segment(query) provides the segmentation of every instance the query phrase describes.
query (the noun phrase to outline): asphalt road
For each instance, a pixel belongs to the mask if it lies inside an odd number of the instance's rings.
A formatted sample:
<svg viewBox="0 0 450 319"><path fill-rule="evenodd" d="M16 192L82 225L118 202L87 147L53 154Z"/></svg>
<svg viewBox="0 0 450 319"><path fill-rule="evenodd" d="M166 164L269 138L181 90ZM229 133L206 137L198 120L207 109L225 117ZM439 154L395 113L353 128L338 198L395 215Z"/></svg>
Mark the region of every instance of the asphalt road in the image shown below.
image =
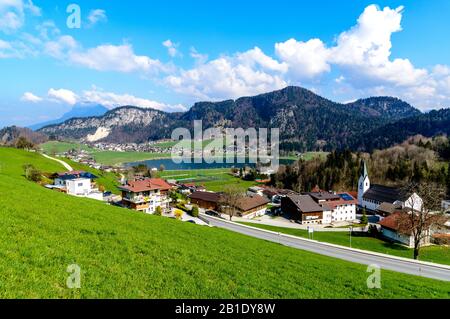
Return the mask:
<svg viewBox="0 0 450 319"><path fill-rule="evenodd" d="M384 269L398 272L441 280L450 281L450 266L422 262L381 254L362 251L315 241L312 241L301 238L266 231L248 227L238 224L215 218L202 214L202 217L208 221L210 225L222 228L253 237L281 244L287 246L320 254L352 262L368 265L376 265Z"/></svg>

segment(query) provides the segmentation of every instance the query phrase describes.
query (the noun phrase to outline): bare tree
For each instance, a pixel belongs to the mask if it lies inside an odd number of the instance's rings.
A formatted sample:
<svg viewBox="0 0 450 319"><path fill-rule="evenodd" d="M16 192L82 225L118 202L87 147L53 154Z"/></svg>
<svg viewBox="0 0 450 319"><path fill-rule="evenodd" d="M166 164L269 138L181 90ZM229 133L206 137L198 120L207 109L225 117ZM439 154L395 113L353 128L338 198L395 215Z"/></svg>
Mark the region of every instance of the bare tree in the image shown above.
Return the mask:
<svg viewBox="0 0 450 319"><path fill-rule="evenodd" d="M236 216L237 210L237 206L239 202L244 196L244 195L242 191L239 187L232 186L230 185L225 187L223 192L221 196L220 202L222 207L222 209L229 217L231 222L234 216Z"/></svg>
<svg viewBox="0 0 450 319"><path fill-rule="evenodd" d="M445 191L443 187L439 185L431 183L415 183L411 182L402 190L408 199L406 203L404 212L400 214L397 220L399 232L408 236L413 236L414 244L414 259L418 259L423 241L432 234L429 232L434 229L439 229L443 227L447 220L446 216L442 211L441 202L445 195Z"/></svg>

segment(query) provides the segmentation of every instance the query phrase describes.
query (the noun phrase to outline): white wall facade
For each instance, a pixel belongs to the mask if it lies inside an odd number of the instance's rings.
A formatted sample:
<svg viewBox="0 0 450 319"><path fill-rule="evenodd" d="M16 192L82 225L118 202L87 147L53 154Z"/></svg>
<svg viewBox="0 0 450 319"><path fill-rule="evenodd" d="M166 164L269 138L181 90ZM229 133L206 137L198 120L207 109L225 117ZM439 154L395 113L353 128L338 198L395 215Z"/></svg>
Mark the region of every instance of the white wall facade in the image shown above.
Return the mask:
<svg viewBox="0 0 450 319"><path fill-rule="evenodd" d="M358 203L362 208L364 205L363 195L370 189L370 180L368 176L360 176L359 180L358 195Z"/></svg>
<svg viewBox="0 0 450 319"><path fill-rule="evenodd" d="M369 210L376 211L381 204L380 202L372 200L370 200L363 198L362 203L360 203L360 206L365 208Z"/></svg>
<svg viewBox="0 0 450 319"><path fill-rule="evenodd" d="M89 179L73 179L75 180L70 180L66 181L66 186L68 195L82 196L86 196L90 193L92 192L91 184L91 180Z"/></svg>
<svg viewBox="0 0 450 319"><path fill-rule="evenodd" d="M404 207L409 208L411 208L417 211L422 211L423 201L416 193L413 193L404 203Z"/></svg>
<svg viewBox="0 0 450 319"><path fill-rule="evenodd" d="M242 218L249 219L256 218L254 217L259 217L265 215L266 211L266 208L264 208L262 209L257 211L249 214L247 215L242 216Z"/></svg>
<svg viewBox="0 0 450 319"><path fill-rule="evenodd" d="M332 212L332 222L351 221L357 220L356 219L356 205L352 204L344 204L336 207Z"/></svg>

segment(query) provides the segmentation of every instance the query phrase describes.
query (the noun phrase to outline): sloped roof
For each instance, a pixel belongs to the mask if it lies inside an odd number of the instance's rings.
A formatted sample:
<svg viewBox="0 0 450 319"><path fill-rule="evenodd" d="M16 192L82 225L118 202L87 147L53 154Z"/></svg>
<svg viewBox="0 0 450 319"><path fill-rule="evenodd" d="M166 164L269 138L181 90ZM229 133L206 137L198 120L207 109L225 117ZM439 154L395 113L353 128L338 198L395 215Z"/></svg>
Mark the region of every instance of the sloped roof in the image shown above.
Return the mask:
<svg viewBox="0 0 450 319"><path fill-rule="evenodd" d="M377 209L378 211L383 212L390 214L391 214L395 211L397 207L393 204L391 203L383 202Z"/></svg>
<svg viewBox="0 0 450 319"><path fill-rule="evenodd" d="M209 202L218 203L220 200L220 194L216 193L209 192L205 192L197 191L188 196L191 199L201 200Z"/></svg>
<svg viewBox="0 0 450 319"><path fill-rule="evenodd" d="M306 195L291 194L287 196L298 208L301 212L305 213L314 212L323 212L324 208L322 207L311 198L311 196L307 195Z"/></svg>
<svg viewBox="0 0 450 319"><path fill-rule="evenodd" d="M140 192L156 190L169 190L173 187L172 186L162 179L152 178L142 180L128 181L127 185L120 186L119 189L135 193Z"/></svg>
<svg viewBox="0 0 450 319"><path fill-rule="evenodd" d="M97 179L98 177L91 173L83 171L69 171L67 172L61 172L56 174L57 178L64 180L71 180L80 178Z"/></svg>
<svg viewBox="0 0 450 319"><path fill-rule="evenodd" d="M407 197L405 193L403 193L401 189L374 184L373 184L367 192L363 194L364 199L374 200L382 203L384 202L389 203L393 203L399 200L402 201L406 200Z"/></svg>
<svg viewBox="0 0 450 319"><path fill-rule="evenodd" d="M255 195L253 196L247 196L242 198L237 201L237 208L244 212L247 211L257 208L261 206L267 205L270 201L263 197L259 195Z"/></svg>

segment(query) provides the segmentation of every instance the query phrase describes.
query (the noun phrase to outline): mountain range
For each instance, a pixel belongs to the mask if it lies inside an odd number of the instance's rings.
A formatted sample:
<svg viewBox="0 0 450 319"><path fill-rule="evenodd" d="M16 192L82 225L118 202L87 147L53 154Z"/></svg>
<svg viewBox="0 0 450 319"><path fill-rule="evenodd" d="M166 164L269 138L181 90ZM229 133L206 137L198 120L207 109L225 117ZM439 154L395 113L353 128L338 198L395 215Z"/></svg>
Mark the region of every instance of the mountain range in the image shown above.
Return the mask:
<svg viewBox="0 0 450 319"><path fill-rule="evenodd" d="M62 123L44 127L38 131L54 138L66 138L92 142L99 141L122 143L139 143L170 137L174 128L181 127L192 129L194 120L203 120L203 128L215 127L224 128L231 127L280 128L282 149L299 151L314 150L328 150L350 148L357 150L368 150L374 147L385 147L397 143L399 139L410 135L421 134L425 135L450 134L450 110L442 110L424 114L409 104L399 99L391 97L372 97L345 104L333 102L303 88L290 86L284 89L256 96L218 102L197 102L188 112L168 113L151 109L145 109L132 106L124 106L111 110L100 116L72 118ZM414 124L422 123L419 127Z"/></svg>
<svg viewBox="0 0 450 319"><path fill-rule="evenodd" d="M93 104L76 104L70 111L66 113L61 117L57 119L44 122L29 126L29 128L35 131L47 126L58 124L62 123L70 119L75 118L81 118L97 116L101 116L105 114L109 109L101 105Z"/></svg>

